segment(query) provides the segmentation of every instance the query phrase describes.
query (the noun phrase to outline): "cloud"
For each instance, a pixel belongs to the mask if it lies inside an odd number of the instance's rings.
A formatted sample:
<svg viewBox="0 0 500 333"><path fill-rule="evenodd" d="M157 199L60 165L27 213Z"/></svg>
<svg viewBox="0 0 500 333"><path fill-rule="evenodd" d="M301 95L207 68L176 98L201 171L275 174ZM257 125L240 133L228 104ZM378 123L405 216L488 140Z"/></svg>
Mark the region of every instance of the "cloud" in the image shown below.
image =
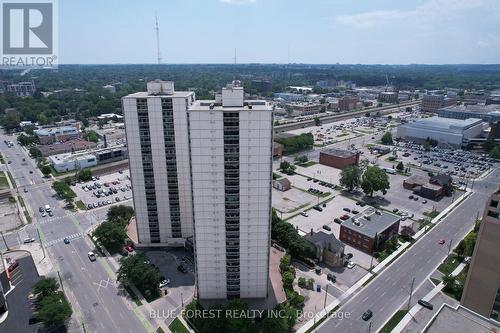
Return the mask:
<svg viewBox="0 0 500 333"><path fill-rule="evenodd" d="M377 26L397 23L402 20L418 22L424 25L426 22L447 21L454 19L457 15L466 14L470 10L478 9L485 12L494 9L498 9L498 6L493 4L491 0L429 0L421 5L411 10L380 10L348 15L339 15L335 17L335 23L357 28L369 28Z"/></svg>
<svg viewBox="0 0 500 333"><path fill-rule="evenodd" d="M246 4L254 3L256 0L220 0L221 2L229 4L233 4L237 5Z"/></svg>

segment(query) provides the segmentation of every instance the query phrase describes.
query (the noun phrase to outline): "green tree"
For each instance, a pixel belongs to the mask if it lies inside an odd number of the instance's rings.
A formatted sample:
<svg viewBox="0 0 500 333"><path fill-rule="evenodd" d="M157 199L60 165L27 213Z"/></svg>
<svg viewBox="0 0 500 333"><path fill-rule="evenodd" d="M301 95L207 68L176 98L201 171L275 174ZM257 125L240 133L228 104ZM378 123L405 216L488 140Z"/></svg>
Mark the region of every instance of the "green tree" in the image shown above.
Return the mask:
<svg viewBox="0 0 500 333"><path fill-rule="evenodd" d="M36 315L44 324L48 326L57 325L61 324L71 317L72 313L72 309L69 303L62 292L58 292L47 296L42 299L40 303L40 307Z"/></svg>
<svg viewBox="0 0 500 333"><path fill-rule="evenodd" d="M373 192L380 191L384 192L390 188L389 178L386 172L377 166L368 166L363 174L361 183L361 187L364 193L370 196L373 196Z"/></svg>
<svg viewBox="0 0 500 333"><path fill-rule="evenodd" d="M41 299L54 293L59 289L59 284L55 278L51 277L43 277L34 285L33 290L33 294L36 295L38 300L40 301Z"/></svg>
<svg viewBox="0 0 500 333"><path fill-rule="evenodd" d="M500 150L498 146L495 146L491 151L490 149L489 156L492 158L496 159L500 159Z"/></svg>
<svg viewBox="0 0 500 333"><path fill-rule="evenodd" d="M361 179L362 171L360 167L356 166L350 166L346 168L345 168L341 171L340 180L340 184L345 187L350 191L351 191L359 186Z"/></svg>
<svg viewBox="0 0 500 333"><path fill-rule="evenodd" d="M425 141L423 145L424 150L427 152L431 150L431 146L429 142L427 141Z"/></svg>
<svg viewBox="0 0 500 333"><path fill-rule="evenodd" d="M282 278L283 286L285 289L292 289L293 287L294 276L293 275L290 271L287 271L282 274Z"/></svg>
<svg viewBox="0 0 500 333"><path fill-rule="evenodd" d="M487 152L489 152L494 148L496 147L496 143L494 139L495 138L489 137L482 145L483 149Z"/></svg>
<svg viewBox="0 0 500 333"><path fill-rule="evenodd" d="M404 170L404 165L402 161L401 161L397 164L396 168L397 170L402 171Z"/></svg>
<svg viewBox="0 0 500 333"><path fill-rule="evenodd" d="M21 120L19 114L16 112L9 112L4 116L0 119L1 121L2 126L9 132L10 132L18 127Z"/></svg>
<svg viewBox="0 0 500 333"><path fill-rule="evenodd" d="M108 210L107 215L107 219L110 221L116 221L120 220L128 222L134 215L134 210L132 207L123 205L119 205L117 206L113 206Z"/></svg>
<svg viewBox="0 0 500 333"><path fill-rule="evenodd" d="M34 158L38 158L42 157L42 154L40 150L36 147L31 147L29 150L29 154Z"/></svg>
<svg viewBox="0 0 500 333"><path fill-rule="evenodd" d="M97 241L105 247L109 252L114 253L120 251L124 243L127 236L124 226L120 224L113 221L105 221L98 226L95 230L93 234Z"/></svg>
<svg viewBox="0 0 500 333"><path fill-rule="evenodd" d="M46 177L50 175L52 171L51 167L48 165L43 165L41 168L41 170L42 174Z"/></svg>
<svg viewBox="0 0 500 333"><path fill-rule="evenodd" d="M83 181L90 181L92 178L92 172L90 169L86 168L79 171L78 170L77 176L78 180Z"/></svg>
<svg viewBox="0 0 500 333"><path fill-rule="evenodd" d="M146 263L144 255L140 254L133 256L123 257L120 261L121 266L118 271L117 277L118 281L125 285L129 285L132 284L136 286L146 298L152 299L159 296L159 289L160 277L158 272L152 267Z"/></svg>
<svg viewBox="0 0 500 333"><path fill-rule="evenodd" d="M381 139L382 144L386 145L390 145L393 144L393 140L391 132L385 132Z"/></svg>
<svg viewBox="0 0 500 333"><path fill-rule="evenodd" d="M250 318L241 318L229 316L225 318L225 332L237 332L248 333L252 332L253 320ZM232 313L246 313L248 310L248 304L240 299L234 299L229 302L227 309Z"/></svg>
<svg viewBox="0 0 500 333"><path fill-rule="evenodd" d="M321 124L321 120L317 117L314 118L315 124L315 126L320 126Z"/></svg>
<svg viewBox="0 0 500 333"><path fill-rule="evenodd" d="M85 140L97 143L99 140L99 135L94 131L88 131L83 134Z"/></svg>

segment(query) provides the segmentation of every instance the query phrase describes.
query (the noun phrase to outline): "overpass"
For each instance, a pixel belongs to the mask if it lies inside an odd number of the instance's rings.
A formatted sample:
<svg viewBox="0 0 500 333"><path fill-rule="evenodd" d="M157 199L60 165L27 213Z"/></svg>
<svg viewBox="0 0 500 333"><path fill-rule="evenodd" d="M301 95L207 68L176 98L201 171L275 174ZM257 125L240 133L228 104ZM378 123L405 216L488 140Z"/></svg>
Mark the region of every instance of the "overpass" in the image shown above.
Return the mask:
<svg viewBox="0 0 500 333"><path fill-rule="evenodd" d="M365 115L369 111L371 114L379 112L384 115L396 112L401 108L405 108L409 106L415 106L420 104L421 100L417 100L399 104L367 109L334 114L332 115L319 116L318 119L320 119L322 124L330 123L338 121L352 118ZM274 127L275 134L297 129L303 128L315 125L315 118L307 120L300 121L288 124L278 125Z"/></svg>

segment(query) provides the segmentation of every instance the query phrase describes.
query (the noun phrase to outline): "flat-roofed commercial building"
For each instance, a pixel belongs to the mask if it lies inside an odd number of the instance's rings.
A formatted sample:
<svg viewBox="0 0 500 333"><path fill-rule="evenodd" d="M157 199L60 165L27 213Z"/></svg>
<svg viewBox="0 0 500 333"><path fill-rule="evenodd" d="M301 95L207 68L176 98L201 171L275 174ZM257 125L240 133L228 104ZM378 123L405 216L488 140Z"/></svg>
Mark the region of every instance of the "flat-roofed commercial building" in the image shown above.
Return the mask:
<svg viewBox="0 0 500 333"><path fill-rule="evenodd" d="M332 167L339 169L343 169L349 166L359 165L359 156L360 156L359 152L348 150L329 148L331 149L326 149L320 152L319 161L320 164Z"/></svg>
<svg viewBox="0 0 500 333"><path fill-rule="evenodd" d="M346 244L370 254L374 252L379 248L383 247L384 243L393 236L398 234L400 221L400 217L380 211L379 211L371 207L351 218L342 222L340 229L339 239Z"/></svg>
<svg viewBox="0 0 500 333"><path fill-rule="evenodd" d="M187 108L193 103L195 96L193 92L184 92L174 91L174 82L157 80L147 84L147 91L136 93L123 97L122 101L125 120L131 181L133 188L134 207L136 218L139 246L183 246L186 238L193 235L193 222L188 129Z"/></svg>
<svg viewBox="0 0 500 333"><path fill-rule="evenodd" d="M479 230L461 300L461 304L485 317L494 319L495 321L500 322L500 219L500 190L496 191L487 202Z"/></svg>
<svg viewBox="0 0 500 333"><path fill-rule="evenodd" d="M473 118L480 119L484 121L489 123L493 123L500 120L500 105L469 105L465 106L452 106L440 109L437 112L439 117L457 119L466 119Z"/></svg>
<svg viewBox="0 0 500 333"><path fill-rule="evenodd" d="M189 123L195 232L195 253L198 295L201 299L252 298L263 298L268 297L270 236L272 162L273 140L273 123L272 108L267 102L260 100L244 100L244 92L240 82L236 81L222 89L222 95L218 95L215 100L205 101L196 101L189 109Z"/></svg>
<svg viewBox="0 0 500 333"><path fill-rule="evenodd" d="M480 119L472 118L461 120L463 119L453 119L438 117L431 117L404 124L399 126L397 130L397 137L421 143L425 142L429 138L437 141L440 146L444 146L461 147L465 139L475 138L481 135L484 129L487 128L487 124Z"/></svg>
<svg viewBox="0 0 500 333"><path fill-rule="evenodd" d="M428 112L434 112L440 109L445 107L454 105L457 103L457 99L454 97L450 97L443 95L427 94L422 97L421 107L421 111Z"/></svg>

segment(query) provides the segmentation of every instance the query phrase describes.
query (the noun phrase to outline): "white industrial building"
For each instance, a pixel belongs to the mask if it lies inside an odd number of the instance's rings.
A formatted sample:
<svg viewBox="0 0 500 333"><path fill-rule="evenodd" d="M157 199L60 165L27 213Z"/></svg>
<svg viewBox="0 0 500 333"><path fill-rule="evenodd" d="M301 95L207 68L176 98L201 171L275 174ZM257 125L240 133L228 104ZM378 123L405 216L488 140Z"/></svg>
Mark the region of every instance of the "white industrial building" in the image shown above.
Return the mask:
<svg viewBox="0 0 500 333"><path fill-rule="evenodd" d="M198 295L201 299L250 298L264 298L268 296L270 233L272 161L272 109L267 102L260 100L244 100L244 91L240 82L236 81L222 89L222 94L209 101L196 101L189 109L189 122L195 231L195 253Z"/></svg>
<svg viewBox="0 0 500 333"><path fill-rule="evenodd" d="M472 118L461 120L463 119L453 119L438 117L431 117L429 118L422 119L399 126L397 130L397 137L414 141L418 143L423 143L427 138L435 140L442 146L462 147L465 139L479 137L488 125L480 119Z"/></svg>
<svg viewBox="0 0 500 333"><path fill-rule="evenodd" d="M71 171L76 169L80 169L92 167L97 165L97 159L95 155L87 152L81 153L67 153L49 156L48 158L50 161L54 169L58 172L64 172Z"/></svg>
<svg viewBox="0 0 500 333"><path fill-rule="evenodd" d="M133 186L134 207L137 226L139 246L183 246L185 239L193 235L193 223L188 131L187 108L193 103L195 96L193 92L175 92L173 82L159 80L147 83L147 92L139 92L123 97L122 102L125 119L131 182Z"/></svg>

